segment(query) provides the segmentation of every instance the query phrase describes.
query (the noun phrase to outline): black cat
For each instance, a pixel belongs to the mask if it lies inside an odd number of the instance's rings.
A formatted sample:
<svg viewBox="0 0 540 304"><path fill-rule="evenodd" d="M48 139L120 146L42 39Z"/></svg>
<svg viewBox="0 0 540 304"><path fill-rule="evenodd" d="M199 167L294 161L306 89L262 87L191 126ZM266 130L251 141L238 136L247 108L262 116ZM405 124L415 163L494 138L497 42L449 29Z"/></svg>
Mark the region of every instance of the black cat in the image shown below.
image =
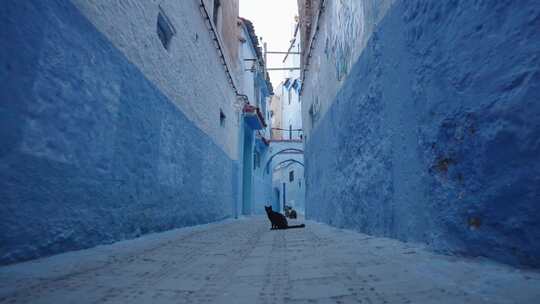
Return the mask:
<svg viewBox="0 0 540 304"><path fill-rule="evenodd" d="M271 223L271 229L279 229L300 228L304 228L306 224L304 224L289 226L287 222L286 218L283 214L273 211L271 206L265 206L265 210L269 219Z"/></svg>

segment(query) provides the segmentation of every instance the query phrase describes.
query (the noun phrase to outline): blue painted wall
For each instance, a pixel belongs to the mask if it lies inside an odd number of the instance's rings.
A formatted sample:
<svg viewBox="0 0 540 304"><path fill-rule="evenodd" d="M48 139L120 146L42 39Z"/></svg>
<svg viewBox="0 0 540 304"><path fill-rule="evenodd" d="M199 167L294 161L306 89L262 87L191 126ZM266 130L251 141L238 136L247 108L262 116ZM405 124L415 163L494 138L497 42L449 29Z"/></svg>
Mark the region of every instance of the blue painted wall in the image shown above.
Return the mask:
<svg viewBox="0 0 540 304"><path fill-rule="evenodd" d="M256 168L254 162L253 173L253 198L254 196L253 203L252 214L257 214L266 215L264 207L265 206L272 203L273 196L272 191L272 175L267 173L265 170L265 164L271 152L269 146L263 143L260 138L255 138L255 145L254 149L259 155L259 161Z"/></svg>
<svg viewBox="0 0 540 304"><path fill-rule="evenodd" d="M306 145L307 217L338 226L356 229L363 232L428 243L436 250L461 254L486 256L509 264L540 266L540 130L540 2L524 1L517 5L512 1L416 1L398 1L378 25L360 57L354 65L327 113L317 124Z"/></svg>
<svg viewBox="0 0 540 304"><path fill-rule="evenodd" d="M237 196L238 167L206 134L196 127L116 49L67 1L36 1L3 1L0 13L0 152L0 263L4 264L138 236L145 233L214 221L231 216Z"/></svg>
<svg viewBox="0 0 540 304"><path fill-rule="evenodd" d="M250 126L246 123L244 123L244 136L243 140L244 144L243 149L243 163L242 168L243 172L242 179L243 177L242 194L242 215L250 215L252 211L253 203L253 177L252 173L253 169L253 150L254 140L253 131Z"/></svg>

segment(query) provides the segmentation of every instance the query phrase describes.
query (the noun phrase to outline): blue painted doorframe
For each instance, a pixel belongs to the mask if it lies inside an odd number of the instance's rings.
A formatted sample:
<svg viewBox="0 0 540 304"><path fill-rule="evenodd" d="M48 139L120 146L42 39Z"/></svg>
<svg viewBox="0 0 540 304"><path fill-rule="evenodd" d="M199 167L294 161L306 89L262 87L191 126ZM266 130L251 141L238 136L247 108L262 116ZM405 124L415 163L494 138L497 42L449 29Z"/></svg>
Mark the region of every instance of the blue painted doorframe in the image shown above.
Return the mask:
<svg viewBox="0 0 540 304"><path fill-rule="evenodd" d="M245 130L244 135L243 158L242 191L242 214L247 215L251 214L252 192L252 169L253 160L252 162L253 152L253 133L252 129L247 126L244 126Z"/></svg>

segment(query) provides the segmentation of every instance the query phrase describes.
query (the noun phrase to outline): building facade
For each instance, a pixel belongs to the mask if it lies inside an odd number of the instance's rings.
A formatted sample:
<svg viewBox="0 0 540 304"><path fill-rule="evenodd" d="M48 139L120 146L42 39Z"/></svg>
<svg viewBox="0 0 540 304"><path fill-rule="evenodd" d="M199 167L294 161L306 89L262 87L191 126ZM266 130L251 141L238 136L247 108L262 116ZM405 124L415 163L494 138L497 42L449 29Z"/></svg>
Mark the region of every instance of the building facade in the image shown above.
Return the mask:
<svg viewBox="0 0 540 304"><path fill-rule="evenodd" d="M282 138L283 131L282 104L280 94L276 94L271 97L270 102L270 118L272 127L271 132L271 138L273 139ZM278 85L277 90L279 93L280 89Z"/></svg>
<svg viewBox="0 0 540 304"><path fill-rule="evenodd" d="M282 123L284 131L283 135L284 135L283 139L294 140L302 140L303 131L300 100L299 95L302 85L300 77L301 76L299 68L292 70L284 71L285 80L279 86L282 103ZM300 67L301 38L298 20L295 20L292 26L292 37L288 52L285 56L283 62L283 67L291 67L296 68Z"/></svg>
<svg viewBox="0 0 540 304"><path fill-rule="evenodd" d="M267 169L272 172L273 180L273 204L274 210L283 210L285 205L293 207L298 212L303 214L305 207L305 191L303 153L303 134L301 110L299 95L301 87L300 71L297 69L283 71L284 80L276 87L275 97L272 101L273 114L276 125L272 126L272 137L271 144L272 158ZM282 63L284 68L300 66L301 40L298 19L292 25L291 42Z"/></svg>
<svg viewBox="0 0 540 304"><path fill-rule="evenodd" d="M304 168L303 143L298 140L271 140L270 150L273 156L272 160L268 165L267 169L272 176L272 205L274 210L283 211L285 206L290 206L296 210L299 214L304 214L305 208L305 191Z"/></svg>
<svg viewBox="0 0 540 304"><path fill-rule="evenodd" d="M245 129L246 120L253 117L245 106L249 102L256 102L255 112L265 111L264 98L255 99L244 94L244 62L240 57L242 23L238 16L238 1L198 0L128 1L84 0L22 1L3 1L0 13L0 79L0 147L0 263L4 264L139 236L145 233L210 222L239 215L244 207L248 214L253 200L244 200L245 134L257 135ZM265 91L268 96L268 86L263 82L258 89ZM257 120L264 125L264 115Z"/></svg>
<svg viewBox="0 0 540 304"><path fill-rule="evenodd" d="M249 20L240 18L241 29L240 38L241 43L240 50L241 68L243 76L242 88L246 98L246 109L256 109L255 113L244 111L241 128L242 137L241 148L243 155L242 188L242 210L241 214L246 215L264 213L264 206L271 198L271 175L266 174L263 169L264 163L269 156L269 141L271 133L270 102L273 90L265 69L265 62L253 24Z"/></svg>
<svg viewBox="0 0 540 304"><path fill-rule="evenodd" d="M540 246L536 241L540 236L538 144L534 139L540 134L538 74L540 41L537 21L540 7L537 1L523 1L518 8L509 1L449 4L444 1L345 1L299 0L304 50L302 64L304 81L301 93L305 147L307 199L306 214L309 218L371 234L427 243L433 249L476 256L485 256L511 264L540 265Z"/></svg>

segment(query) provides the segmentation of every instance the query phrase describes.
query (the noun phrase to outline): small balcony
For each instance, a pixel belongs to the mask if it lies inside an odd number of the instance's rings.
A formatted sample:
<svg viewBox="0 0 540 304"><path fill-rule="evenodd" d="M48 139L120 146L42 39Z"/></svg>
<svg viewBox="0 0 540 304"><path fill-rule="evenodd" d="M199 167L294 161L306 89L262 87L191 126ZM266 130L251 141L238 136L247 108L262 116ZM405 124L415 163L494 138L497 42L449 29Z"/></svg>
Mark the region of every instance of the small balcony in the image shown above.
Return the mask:
<svg viewBox="0 0 540 304"><path fill-rule="evenodd" d="M260 111L261 110L257 107L249 104L245 104L243 109L244 117L245 121L248 126L254 130L259 130L263 129L268 125L266 125L264 117Z"/></svg>

